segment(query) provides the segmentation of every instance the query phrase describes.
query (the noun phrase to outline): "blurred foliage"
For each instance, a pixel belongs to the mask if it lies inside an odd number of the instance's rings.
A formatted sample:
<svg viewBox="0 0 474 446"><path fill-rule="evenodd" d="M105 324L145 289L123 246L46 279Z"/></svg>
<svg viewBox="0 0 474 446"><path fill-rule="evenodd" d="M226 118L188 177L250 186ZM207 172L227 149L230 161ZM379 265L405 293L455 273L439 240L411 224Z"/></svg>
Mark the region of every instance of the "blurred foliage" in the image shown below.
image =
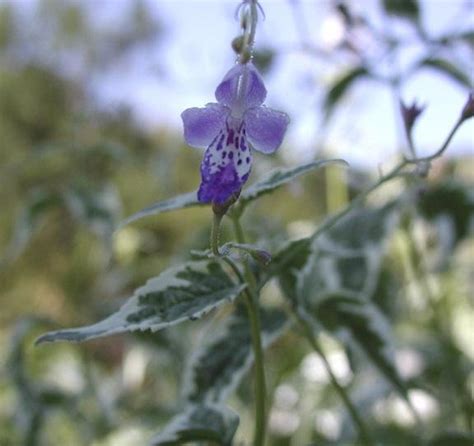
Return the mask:
<svg viewBox="0 0 474 446"><path fill-rule="evenodd" d="M34 337L46 329L92 323L112 313L134 289L179 260L187 258L190 249L207 249L210 219L208 208L192 208L144 220L113 233L121 219L156 201L193 190L198 182L199 153L186 149L181 137L162 128L151 131L143 128L128 109L106 110L90 86L105 73L118 70L159 43L165 29L141 1L129 1L113 21L96 20L94 3L65 0L40 0L27 7L18 1L0 3L0 239L0 445L98 445L143 444L183 407L182 373L200 337L227 355L214 331L229 310L225 307L207 318L157 333L121 335L76 346L64 345L33 348ZM474 206L471 159L437 161L437 170L427 179L400 186L373 200L372 208L380 208L404 189L411 192L400 208L400 222L378 239L360 235L364 225L355 226L353 219L334 240L371 242L370 248L381 245L375 267L370 249L350 258L341 258L319 246L310 248L321 254L312 271L304 267L309 246L293 259L287 276L280 274L281 291L272 280L264 286L262 300L270 307L285 307L283 293L308 280L307 290L314 291L318 279L318 293L293 298L311 309L316 337L349 393L381 445L471 445L474 414L472 352L473 239ZM276 340L267 350L267 371L272 397L268 445L346 445L355 437L353 426L318 357L295 329ZM252 237L274 253L285 238L306 236L324 217L331 206L328 168L262 199L248 211L245 222ZM445 35L435 41L422 30L422 10L416 1L382 1L388 17L407 19L419 32L428 53L440 47L440 55L419 58L412 69L430 68L449 75L465 88L470 82L463 66L449 50L453 44L472 44L472 33ZM325 109L328 119L361 78L381 79L376 63L361 56L327 87ZM251 383L245 381L239 385L229 404L241 416L237 441L249 442L253 414ZM373 177L367 172L339 176L338 185L350 199ZM278 54L272 47L257 51L255 61L263 71L271 70ZM370 27L353 14L349 3L338 2L334 9L345 16L346 27ZM388 382L393 381L424 419L420 429ZM385 363L381 350L390 336L397 370ZM353 299L370 279L367 306ZM374 314L390 326L393 336L370 323ZM337 51L354 53L356 48L348 36ZM278 252L274 265L301 242ZM262 164L263 171L280 162L275 159ZM390 52L402 44L386 40ZM227 226L221 238L231 239ZM331 288L334 277L341 287ZM241 333L231 341L248 338ZM402 75L388 80L402 82Z"/></svg>

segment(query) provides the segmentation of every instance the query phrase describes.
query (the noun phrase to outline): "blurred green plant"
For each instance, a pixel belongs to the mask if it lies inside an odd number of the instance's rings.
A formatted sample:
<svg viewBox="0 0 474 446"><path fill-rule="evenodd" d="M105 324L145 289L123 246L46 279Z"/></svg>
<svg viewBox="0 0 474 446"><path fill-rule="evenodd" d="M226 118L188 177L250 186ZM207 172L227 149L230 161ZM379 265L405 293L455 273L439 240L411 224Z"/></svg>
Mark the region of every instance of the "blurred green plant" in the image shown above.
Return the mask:
<svg viewBox="0 0 474 446"><path fill-rule="evenodd" d="M0 445L109 445L146 443L159 426L164 429L152 441L162 445L190 440L221 444L249 442L253 394L245 375L253 370L248 321L236 295L241 289L228 267L204 251L182 271L168 266L188 257L190 248L207 249L209 225L205 209L197 207L194 192L163 201L133 216L141 222L114 232L122 218L156 200L189 191L197 181L197 157L176 155L181 140L174 135L146 133L125 109L114 114L103 111L87 89L91 77L115 68L138 48L147 47L165 31L151 20L144 3L138 2L124 14L122 29L99 29L90 19L87 3L40 0L28 40L15 2L0 4L0 173L2 212L0 216L1 270L0 357L7 358L0 374ZM364 182L383 188L338 185L349 190L350 202L331 216L321 204L330 191L319 173L299 179L304 186L299 197L289 187L270 193L302 174L321 167L320 162L279 170L244 190L237 211L258 199L244 217L255 245L243 245L245 249L266 249L274 254L267 267L247 256L261 292L262 333L270 392L269 445L345 445L360 441L389 445L444 446L472 444L474 406L472 399L472 265L474 207L472 176L473 160L436 161L441 170L424 177L415 162L405 164L403 169L374 181L364 172ZM120 307L123 298L152 276L158 275L158 288L141 300L139 316L149 328L150 318L164 315L158 297L189 298L184 289L170 288L178 275L189 282L195 298L165 322L188 321L167 331L137 333L75 346L32 349L32 340L44 329L56 325L37 316L43 314L63 325L79 325L103 318ZM423 30L422 10L416 1L383 1L389 20L405 20L420 33L427 51L408 71L383 80L375 65L365 57L327 88L325 109L328 120L360 78L377 79L396 89L410 76L423 68L441 71L464 87L471 86L464 66L448 50L454 45L472 42L472 35L454 33L434 39ZM256 56L270 70L277 53L270 49ZM346 4L346 26L371 26L355 17ZM129 330L139 323L127 314L117 331ZM388 52L400 50L404 43L385 37ZM211 306L221 306L212 315L193 320ZM165 180L156 177L157 164L166 172ZM76 61L78 70L68 71L70 60ZM183 216L161 212L182 209ZM223 239L230 239L230 231L224 227ZM299 240L282 243L296 234ZM199 348L197 338L206 338Z"/></svg>

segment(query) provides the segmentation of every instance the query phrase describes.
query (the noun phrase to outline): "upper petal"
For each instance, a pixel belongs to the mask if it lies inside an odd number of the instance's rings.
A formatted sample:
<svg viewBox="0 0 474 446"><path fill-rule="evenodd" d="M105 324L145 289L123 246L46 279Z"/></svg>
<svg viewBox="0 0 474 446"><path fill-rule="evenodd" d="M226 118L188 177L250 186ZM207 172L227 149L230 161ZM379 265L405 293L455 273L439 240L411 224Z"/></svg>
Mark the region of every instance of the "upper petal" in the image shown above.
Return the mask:
<svg viewBox="0 0 474 446"><path fill-rule="evenodd" d="M262 79L259 73L253 64L251 62L244 64L238 64L231 69L226 75L215 91L215 95L218 102L231 108L232 110L237 109L244 111L249 108L259 106L264 102L267 93Z"/></svg>
<svg viewBox="0 0 474 446"><path fill-rule="evenodd" d="M276 111L266 107L262 106L248 110L245 115L245 124L247 132L247 137L253 148L256 150L266 154L273 153L281 144L289 122L289 118L287 114L282 112Z"/></svg>
<svg viewBox="0 0 474 446"><path fill-rule="evenodd" d="M187 143L191 146L199 148L204 148L208 147L219 132L225 125L226 119L230 111L227 107L219 104L212 103L203 108L190 108L182 112L181 117L183 121L184 131L184 136Z"/></svg>

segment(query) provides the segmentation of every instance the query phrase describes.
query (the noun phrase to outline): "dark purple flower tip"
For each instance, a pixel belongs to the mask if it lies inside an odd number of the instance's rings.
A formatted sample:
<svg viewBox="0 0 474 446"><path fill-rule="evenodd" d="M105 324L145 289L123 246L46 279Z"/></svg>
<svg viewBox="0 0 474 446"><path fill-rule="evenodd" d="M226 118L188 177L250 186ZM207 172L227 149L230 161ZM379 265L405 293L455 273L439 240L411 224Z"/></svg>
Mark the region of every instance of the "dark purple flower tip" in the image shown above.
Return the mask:
<svg viewBox="0 0 474 446"><path fill-rule="evenodd" d="M242 187L243 181L239 177L237 172L232 163L229 163L224 167L213 173L209 171L203 160L202 173L202 181L198 193L198 200L203 203L211 203L219 205L224 205L233 195L238 195Z"/></svg>
<svg viewBox="0 0 474 446"><path fill-rule="evenodd" d="M250 62L245 64L237 64L227 73L222 81L218 86L215 92L215 97L220 104L227 106L233 110L238 110L243 112L249 108L260 106L264 102L267 93L262 78L253 64Z"/></svg>
<svg viewBox="0 0 474 446"><path fill-rule="evenodd" d="M406 106L401 100L400 107L404 123L407 133L410 133L417 119L421 115L425 108L425 106L419 106L415 100L411 106Z"/></svg>
<svg viewBox="0 0 474 446"><path fill-rule="evenodd" d="M464 120L474 117L474 93L472 92L468 95L468 99L462 111L461 118Z"/></svg>

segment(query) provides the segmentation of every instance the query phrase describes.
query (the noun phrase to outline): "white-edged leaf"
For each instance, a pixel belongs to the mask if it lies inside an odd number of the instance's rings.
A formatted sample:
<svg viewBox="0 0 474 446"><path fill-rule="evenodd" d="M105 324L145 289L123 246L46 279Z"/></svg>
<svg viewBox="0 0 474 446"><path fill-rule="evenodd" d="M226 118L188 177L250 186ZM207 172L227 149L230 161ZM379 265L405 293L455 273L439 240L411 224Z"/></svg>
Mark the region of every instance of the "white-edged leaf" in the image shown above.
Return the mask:
<svg viewBox="0 0 474 446"><path fill-rule="evenodd" d="M274 255L269 268L269 274L278 276L280 284L288 297L297 298L303 287L313 290L309 282L316 282L321 276L320 265L314 262L320 258L326 268L328 263L337 261L345 271L341 278L334 279L331 274L323 278L330 292L334 291L333 284L335 280L340 283L354 280L361 282L354 272L367 265L359 265L357 257L364 256L370 264L378 267L377 260L383 252L385 240L398 220L398 215L395 202L379 209L355 209L321 234L318 229L312 236L288 242ZM305 281L305 277L309 281L307 285L299 283L300 288L297 293L297 281ZM352 265L348 264L351 258L356 258ZM356 268L351 271L350 266ZM306 273L301 272L306 269Z"/></svg>
<svg viewBox="0 0 474 446"><path fill-rule="evenodd" d="M204 205L204 203L199 202L197 196L197 192L193 191L162 201L156 203L148 207L141 210L127 218L119 224L119 229L131 223L143 218L156 215L174 210L177 210L194 206Z"/></svg>
<svg viewBox="0 0 474 446"><path fill-rule="evenodd" d="M404 382L400 377L396 368L394 360L395 347L393 341L393 334L389 323L381 311L373 303L361 300L355 297L340 295L329 296L312 308L311 314L317 318L317 326L322 326L333 333L348 349L362 350L372 362L396 389L401 394L406 397L406 390Z"/></svg>
<svg viewBox="0 0 474 446"><path fill-rule="evenodd" d="M304 174L330 164L335 164L337 163L348 166L347 162L341 159L329 159L325 160L315 161L292 168L278 169L270 172L268 176L262 180L255 183L243 191L238 201L244 205L258 198L262 195L269 193Z"/></svg>
<svg viewBox="0 0 474 446"><path fill-rule="evenodd" d="M237 387L245 373L249 370L254 358L252 348L251 331L249 321L245 309L239 308L232 316L226 320L224 327L210 342L194 355L186 377L185 392L187 399L193 402L208 402L219 403L225 400L233 390ZM288 320L284 312L279 310L261 309L261 316L262 331L261 332L263 349L268 347L272 343L282 334L289 325Z"/></svg>
<svg viewBox="0 0 474 446"><path fill-rule="evenodd" d="M188 405L182 414L177 415L164 429L164 430L152 438L150 442L150 446L170 446L174 445L179 446L189 442L203 441L224 446L230 446L234 435L239 423L239 417L234 411L222 405L206 404Z"/></svg>
<svg viewBox="0 0 474 446"><path fill-rule="evenodd" d="M298 299L296 291L298 276L299 272L303 269L312 253L311 238L307 237L286 243L277 253L273 258L269 268L271 276L278 276L279 284L283 291L285 296L289 299ZM298 302L294 301L291 305L296 306Z"/></svg>
<svg viewBox="0 0 474 446"><path fill-rule="evenodd" d="M316 332L322 329L332 331L348 349L356 346L366 354L373 364L398 391L406 398L407 393L403 381L399 376L394 364L392 340L389 323L372 301L379 281L382 260L385 253L388 240L399 220L398 209L395 202L378 209L358 209L351 212L335 225L312 240L311 237L291 244L274 257L280 262L279 283L286 297L303 317L312 324Z"/></svg>
<svg viewBox="0 0 474 446"><path fill-rule="evenodd" d="M385 252L388 240L399 220L399 213L396 206L391 203L381 208L373 209L355 209L332 227L313 240L311 246L311 252L306 259L306 263L298 274L296 292L304 305L312 305L329 294L341 293L354 296L367 301L372 298L378 279L382 259Z"/></svg>
<svg viewBox="0 0 474 446"><path fill-rule="evenodd" d="M93 325L78 328L66 329L48 333L38 338L37 343L60 341L78 342L123 332L142 330L149 330L156 331L183 321L198 318L227 301L231 301L243 291L245 285L235 285L222 268L220 264L214 261L201 261L191 262L166 270L157 277L150 280L142 287L138 288L130 299L115 313L103 320Z"/></svg>
<svg viewBox="0 0 474 446"><path fill-rule="evenodd" d="M95 234L105 240L110 239L121 213L121 202L116 188L111 184L103 184L99 187L94 187L86 183L79 182L69 187L63 194L64 203L73 217L88 227Z"/></svg>

